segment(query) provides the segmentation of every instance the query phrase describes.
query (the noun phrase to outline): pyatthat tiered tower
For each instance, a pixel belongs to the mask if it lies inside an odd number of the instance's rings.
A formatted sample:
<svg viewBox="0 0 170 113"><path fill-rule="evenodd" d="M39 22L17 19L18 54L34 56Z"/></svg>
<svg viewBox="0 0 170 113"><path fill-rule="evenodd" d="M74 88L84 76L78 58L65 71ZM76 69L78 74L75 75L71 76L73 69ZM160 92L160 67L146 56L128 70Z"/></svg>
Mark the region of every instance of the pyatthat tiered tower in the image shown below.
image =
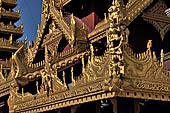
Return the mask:
<svg viewBox="0 0 170 113"><path fill-rule="evenodd" d="M23 25L19 26L14 25L14 23L18 21L20 18L19 14L19 10L15 11L12 10L17 6L17 1L15 0L0 0L0 113L6 113L8 112L7 99L9 95L10 84L12 79L9 75L11 69L12 59L12 53L15 53L18 48L24 43L16 40L21 37L24 34L23 29Z"/></svg>

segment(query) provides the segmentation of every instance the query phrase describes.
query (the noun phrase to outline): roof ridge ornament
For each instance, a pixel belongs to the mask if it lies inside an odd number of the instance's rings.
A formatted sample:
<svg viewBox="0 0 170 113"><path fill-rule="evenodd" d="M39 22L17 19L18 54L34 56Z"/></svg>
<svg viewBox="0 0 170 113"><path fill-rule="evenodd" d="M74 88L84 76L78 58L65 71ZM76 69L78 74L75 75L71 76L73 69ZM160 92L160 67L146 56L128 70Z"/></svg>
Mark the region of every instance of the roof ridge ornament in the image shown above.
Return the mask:
<svg viewBox="0 0 170 113"><path fill-rule="evenodd" d="M122 91L122 85L123 83L122 78L124 74L124 67L122 51L122 47L123 43L125 40L125 30L126 26L123 23L125 20L122 9L121 8L120 1L118 0L113 0L112 5L108 10L109 12L109 16L110 26L108 31L107 32L107 45L109 52L109 53L111 56L111 60L109 66L109 75L107 79L105 81L105 89L111 91Z"/></svg>

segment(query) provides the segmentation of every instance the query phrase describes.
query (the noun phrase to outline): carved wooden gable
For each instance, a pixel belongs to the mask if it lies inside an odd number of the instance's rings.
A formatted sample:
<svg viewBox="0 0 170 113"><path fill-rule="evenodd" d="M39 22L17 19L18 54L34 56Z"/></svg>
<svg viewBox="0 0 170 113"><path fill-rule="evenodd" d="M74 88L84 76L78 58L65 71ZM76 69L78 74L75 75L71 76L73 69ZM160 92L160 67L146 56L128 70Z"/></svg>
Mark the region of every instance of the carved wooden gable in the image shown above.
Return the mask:
<svg viewBox="0 0 170 113"><path fill-rule="evenodd" d="M153 25L157 30L160 34L162 40L164 40L164 37L167 32L168 30L169 32L170 26L170 21L169 16L168 18L165 12L165 11L167 8L167 7L164 1L163 0L159 0L153 7L149 9L145 12L144 12L142 16L144 19L145 20Z"/></svg>

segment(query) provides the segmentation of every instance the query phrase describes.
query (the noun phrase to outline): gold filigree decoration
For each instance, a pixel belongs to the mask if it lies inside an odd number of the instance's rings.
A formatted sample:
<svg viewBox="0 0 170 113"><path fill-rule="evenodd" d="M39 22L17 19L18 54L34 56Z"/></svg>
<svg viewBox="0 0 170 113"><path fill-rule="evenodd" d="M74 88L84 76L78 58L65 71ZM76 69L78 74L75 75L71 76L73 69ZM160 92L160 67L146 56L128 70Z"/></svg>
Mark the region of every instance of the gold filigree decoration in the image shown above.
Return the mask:
<svg viewBox="0 0 170 113"><path fill-rule="evenodd" d="M123 83L122 78L124 74L124 66L122 52L122 47L123 43L125 40L126 35L124 30L126 26L124 25L123 24L123 23L125 20L122 9L120 8L120 4L118 0L113 0L112 5L108 10L109 11L109 15L110 25L109 30L107 36L107 43L109 51L109 53L111 56L111 60L109 66L109 76L105 81L105 89L110 91L121 90L122 90L121 86Z"/></svg>
<svg viewBox="0 0 170 113"><path fill-rule="evenodd" d="M145 12L143 16L141 17L145 18L143 19L154 26L160 34L162 40L164 40L164 37L166 33L170 30L170 22L167 20L169 20L165 13L165 11L167 8L167 7L164 1L160 0L152 7L152 8Z"/></svg>

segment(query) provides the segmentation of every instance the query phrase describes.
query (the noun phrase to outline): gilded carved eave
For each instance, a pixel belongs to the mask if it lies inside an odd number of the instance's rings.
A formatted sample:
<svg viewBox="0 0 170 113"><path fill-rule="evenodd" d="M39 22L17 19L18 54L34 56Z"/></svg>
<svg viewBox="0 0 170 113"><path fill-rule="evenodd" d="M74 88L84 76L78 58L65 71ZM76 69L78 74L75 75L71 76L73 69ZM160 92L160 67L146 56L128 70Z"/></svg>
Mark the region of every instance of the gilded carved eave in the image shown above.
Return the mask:
<svg viewBox="0 0 170 113"><path fill-rule="evenodd" d="M8 80L4 80L4 81L0 83L0 97L2 97L6 95L10 94L11 86L12 85L14 86L12 87L17 87L18 86L16 81L14 80L16 79L6 79Z"/></svg>
<svg viewBox="0 0 170 113"><path fill-rule="evenodd" d="M2 12L1 15L2 18L7 19L8 19L18 20L22 17L18 15L20 14L15 12L11 13Z"/></svg>
<svg viewBox="0 0 170 113"><path fill-rule="evenodd" d="M114 94L116 93L110 93L112 92L105 93L103 89L104 87L104 77L107 76L107 68L104 67L107 66L109 62L108 57L111 57L107 54L105 54L105 55L102 59L102 61L107 61L104 64L95 58L93 59L93 58L89 56L88 59L89 64L87 66L84 70L85 70L82 75L78 78L75 79L75 84L72 84L70 90L66 89L63 83L59 81L58 82L58 78L53 77L52 84L55 84L53 91L48 97L47 92L41 92L42 90L41 88L40 91L37 95L37 96L36 100L33 95L28 93L21 94L15 93L16 97L13 101L15 101L14 106L14 111L17 112L41 112L49 110L51 110L68 106L92 101L97 100L108 98L116 95ZM103 68L100 69L99 70L101 64ZM81 56L82 59L85 56ZM95 69L98 69L98 71L95 71ZM94 60L94 61L91 62L91 60ZM98 73L99 75L95 74Z"/></svg>
<svg viewBox="0 0 170 113"><path fill-rule="evenodd" d="M45 61L41 62L43 63L40 62L34 65L31 65L28 72L17 78L18 83L22 85L24 85L28 84L28 81L32 81L41 77L41 75L40 77L41 73L44 69L45 65ZM51 63L51 65L53 69L58 69L56 70L61 71L79 62L80 62L80 61L83 56L87 56L89 54L88 50L87 52L83 52L78 54L76 54L70 57L68 57L63 60L61 59L60 61L60 59L55 61L54 59ZM63 59L63 56L62 57Z"/></svg>
<svg viewBox="0 0 170 113"><path fill-rule="evenodd" d="M61 28L62 26L65 28L61 29L62 33L64 33L66 37L71 37L71 31L66 31L70 29L68 27L64 22L61 27L60 24L65 21L61 21L62 19L62 17L59 21L56 17L58 15L60 15L58 10L56 10L54 6L52 6L53 3L50 4L52 5L47 7L51 7L51 9L52 11L48 14L42 14L42 19L40 29L38 29L37 36L32 52L32 57L30 61L34 61L33 60L35 57L39 47L39 45L42 39L42 35L44 31L46 23L51 13L52 18L56 21L57 25L59 25ZM153 0L131 0L126 6L126 17L127 19L126 24L128 25L139 15L140 15L143 10L153 2ZM106 18L106 20L102 21L102 25L96 28L92 33L88 34L88 37L91 42L94 42L106 36L105 33L107 32L105 32L109 27L109 20L108 22ZM48 5L48 3L45 3L47 1L44 1L44 5L45 4ZM47 18L45 20L44 15L46 15ZM68 0L64 0L66 1L62 1L62 3L63 3Z"/></svg>
<svg viewBox="0 0 170 113"><path fill-rule="evenodd" d="M168 8L163 0L159 0L154 6L143 13L142 16L144 19L146 21L154 26L160 34L162 40L164 40L164 38L165 34L169 31L170 27L170 18L165 14L165 10Z"/></svg>
<svg viewBox="0 0 170 113"><path fill-rule="evenodd" d="M145 52L136 54L128 45L127 42L129 33L126 22L128 17L122 13L118 0L114 0L111 7L109 9L109 22L102 24L96 27L96 31L89 34L89 37L98 37L102 35L100 34L105 34L107 41L107 48L102 56L95 56L94 49L92 44L89 45L90 51L85 51L75 54L72 56L67 56L57 55L61 57L62 61L51 62L50 58L54 59L55 57L50 56L48 52L48 46L44 43L45 51L45 60L39 63L30 65L30 68L36 69L40 66L43 67L42 69L37 71L33 71L33 73L27 73L26 78L32 79L33 74L43 80L40 88L37 81L36 85L37 91L36 95L29 93L18 93L17 89L11 89L10 96L8 100L10 111L19 113L42 112L79 104L103 99L115 97L125 97L147 99L166 101L170 101L170 79L169 74L164 67L164 58L163 49L161 52L161 56L160 61L158 61L154 52L151 52L152 41L148 40L147 49ZM75 78L73 77L77 74L74 70L74 62L81 62L82 66L82 73ZM65 72L65 69L69 67L71 68L71 86L68 88L66 81L66 77L68 77ZM14 60L18 66L22 66L17 59L17 55L21 49L14 54ZM136 0L129 8L130 9L139 5L142 2ZM141 0L145 3L140 7L145 7L150 4L151 0ZM57 72L62 72L62 80L58 77ZM142 9L137 9L135 14L136 17ZM26 70L18 70L23 68L21 67L16 71L19 73ZM103 26L107 27L101 30L102 25Z"/></svg>
<svg viewBox="0 0 170 113"><path fill-rule="evenodd" d="M169 91L170 83L170 76L169 78L170 73L165 69L164 64L164 58L163 51L161 51L161 58L159 62L156 57L154 51L152 54L150 48L148 48L148 50L146 52L137 54L133 53L132 49L129 48L131 47L125 46L124 47L124 52L123 50L124 55L125 67L125 78L130 82L132 87L130 88L125 88L125 91L128 93L124 93L126 96L136 98L143 98L166 101L170 101L170 97L169 99L170 93L170 89Z"/></svg>
<svg viewBox="0 0 170 113"><path fill-rule="evenodd" d="M131 2L127 3L126 8L127 14L126 12L127 21L127 25L129 25L136 17L137 19L137 15L138 16L142 13L144 9L148 7L153 1L154 0L131 0L129 1Z"/></svg>
<svg viewBox="0 0 170 113"><path fill-rule="evenodd" d="M15 28L12 26L8 26L0 25L0 33L6 34L10 34L8 35L12 34L13 34L13 35L18 37L23 35L25 33L21 30L23 30L23 26L19 26Z"/></svg>
<svg viewBox="0 0 170 113"><path fill-rule="evenodd" d="M143 13L142 17L145 18L158 21L168 23L166 24L170 24L170 18L165 15L161 15L149 13L145 12L147 13Z"/></svg>
<svg viewBox="0 0 170 113"><path fill-rule="evenodd" d="M88 37L91 42L92 43L96 41L101 39L102 38L106 37L106 31L109 27L109 20L103 20L105 21L101 21L99 24L101 25L97 27L93 30L95 31L92 31L92 32L88 34Z"/></svg>
<svg viewBox="0 0 170 113"><path fill-rule="evenodd" d="M54 0L55 4L55 7L58 8L64 7L66 5L73 0Z"/></svg>
<svg viewBox="0 0 170 113"><path fill-rule="evenodd" d="M117 96L122 97L126 97L146 99L166 101L170 101L169 96L170 96L170 92L168 88L170 87L169 81L170 79L169 75L165 71L161 64L157 60L154 54L151 54L150 50L147 50L146 52L134 55L133 51L127 45L123 45L123 53L125 65L125 73L122 79L123 83L121 86L122 90L120 92L119 90L107 91L105 89L105 79L107 79L109 71L108 66L111 61L110 60L111 56L109 55L108 50L105 52L104 56L99 58L94 56L88 57L88 62L81 77L75 79L75 84L72 84L70 90L65 89L61 90L57 90L50 94L48 97L46 93L41 93L41 89L37 95L36 100L33 95L28 93L22 94L17 94L16 97L15 112L23 112L27 113L32 112L42 112L79 104L103 99L115 97ZM57 87L64 87L59 85L57 85Z"/></svg>
<svg viewBox="0 0 170 113"><path fill-rule="evenodd" d="M127 4L125 8L126 9L124 13L125 13L126 19L125 23L127 26L136 18L141 14L142 14L143 10L149 6L153 1L154 0L130 0ZM94 42L101 39L102 38L106 37L106 31L108 30L109 26L109 21L106 17L105 19L98 23L99 24L95 26L97 27L90 33L88 35L89 40L93 43ZM167 21L170 19L166 18ZM156 18L160 18L162 17L158 17Z"/></svg>
<svg viewBox="0 0 170 113"><path fill-rule="evenodd" d="M46 45L44 44L48 42L44 42L43 45L40 45L43 39L49 37L46 35L50 35L50 32L54 32L54 30L58 30L59 34L57 38L63 37L64 36L70 45L73 46L75 42L75 40L78 41L85 41L87 42L86 36L87 32L86 34L87 28L82 25L78 25L81 23L78 23L76 18L75 18L73 14L69 15L67 15L63 16L62 11L57 9L56 10L55 3L52 1L50 1L50 3L44 0L43 3L43 9L41 17L42 21L41 22L41 26L39 26L37 32L37 37L34 46L30 50L28 62L31 64L35 58L36 55L40 47ZM46 27L47 25L48 27L47 23L51 17L52 21L51 27L53 27L49 29L49 34L44 34L44 31ZM68 19L69 21L68 23L67 21ZM66 20L65 19L66 17Z"/></svg>
<svg viewBox="0 0 170 113"><path fill-rule="evenodd" d="M0 97L10 94L11 87L17 87L18 86L16 80L15 80L12 72L11 70L9 74L8 77L5 78L5 74L3 73L2 72L3 69L6 69L1 67L3 66L1 64L0 75ZM10 69L12 69L11 66Z"/></svg>

